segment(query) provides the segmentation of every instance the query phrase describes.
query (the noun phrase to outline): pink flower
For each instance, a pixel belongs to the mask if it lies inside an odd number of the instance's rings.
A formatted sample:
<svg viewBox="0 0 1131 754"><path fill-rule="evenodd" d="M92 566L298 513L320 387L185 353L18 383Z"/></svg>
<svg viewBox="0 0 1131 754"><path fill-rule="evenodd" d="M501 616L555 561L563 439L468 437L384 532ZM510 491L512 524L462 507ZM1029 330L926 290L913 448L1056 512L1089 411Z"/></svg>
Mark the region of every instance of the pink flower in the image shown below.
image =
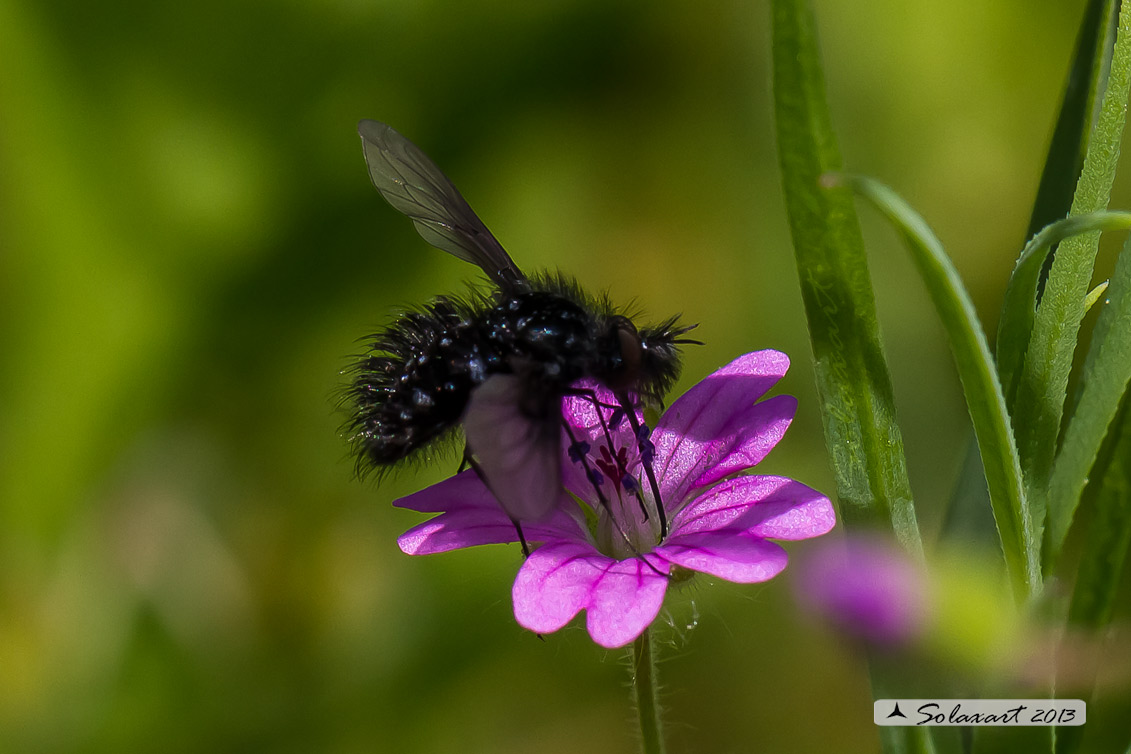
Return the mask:
<svg viewBox="0 0 1131 754"><path fill-rule="evenodd" d="M809 612L823 619L845 634L878 648L896 648L909 643L923 634L929 618L928 584L923 571L906 553L891 543L877 537L857 537L847 541L826 542L802 564L794 584L797 599Z"/></svg>
<svg viewBox="0 0 1131 754"><path fill-rule="evenodd" d="M744 355L692 387L664 413L649 437L646 429L636 437L618 410L602 406L606 432L590 399L574 396L563 401L563 414L578 443L563 440L563 490L560 502L545 520L521 523L527 541L538 545L519 569L512 591L516 620L525 628L542 634L557 631L585 609L589 634L601 646L612 648L629 644L658 616L669 581L682 571L698 571L738 583L765 582L785 569L786 552L771 540L799 540L827 533L836 522L830 500L803 484L781 476L735 475L758 464L784 435L796 410L796 399L782 395L757 402L786 372L790 362L784 354L769 350ZM428 554L483 544L519 541L514 526L473 471L467 471L395 502L397 506L439 515L401 535L397 543L406 554ZM669 525L662 537L652 492L640 455L650 456ZM602 403L616 404L604 390L595 388ZM593 483L599 484L608 505L601 505Z"/></svg>

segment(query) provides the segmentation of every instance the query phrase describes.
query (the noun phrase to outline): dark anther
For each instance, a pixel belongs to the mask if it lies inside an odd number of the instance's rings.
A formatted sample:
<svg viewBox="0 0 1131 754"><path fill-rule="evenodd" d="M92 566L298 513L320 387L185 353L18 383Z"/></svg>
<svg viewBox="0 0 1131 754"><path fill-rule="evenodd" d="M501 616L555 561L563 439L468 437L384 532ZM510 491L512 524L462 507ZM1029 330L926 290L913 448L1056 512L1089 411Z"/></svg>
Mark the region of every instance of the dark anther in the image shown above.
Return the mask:
<svg viewBox="0 0 1131 754"><path fill-rule="evenodd" d="M590 443L583 441L577 441L570 444L567 450L568 455L572 462L577 463L581 463L586 455L588 454L591 448Z"/></svg>
<svg viewBox="0 0 1131 754"><path fill-rule="evenodd" d="M604 481L604 477L602 473L595 469L590 469L588 472L588 476L590 481L595 487L599 487Z"/></svg>
<svg viewBox="0 0 1131 754"><path fill-rule="evenodd" d="M650 466L653 462L655 453L655 448L653 443L647 439L641 439L638 445L641 459L643 463Z"/></svg>

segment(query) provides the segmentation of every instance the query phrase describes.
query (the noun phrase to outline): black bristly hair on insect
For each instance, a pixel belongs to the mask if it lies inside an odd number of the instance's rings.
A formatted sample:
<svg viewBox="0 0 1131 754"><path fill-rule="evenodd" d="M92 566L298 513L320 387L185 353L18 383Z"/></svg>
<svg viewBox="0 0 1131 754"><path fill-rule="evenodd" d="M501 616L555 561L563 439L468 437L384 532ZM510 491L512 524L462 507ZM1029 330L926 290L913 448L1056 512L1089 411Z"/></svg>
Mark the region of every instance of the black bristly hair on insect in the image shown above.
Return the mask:
<svg viewBox="0 0 1131 754"><path fill-rule="evenodd" d="M425 241L479 267L496 287L489 293L474 289L468 297L444 296L403 312L367 342L367 351L354 366L345 397L352 415L345 428L361 474L384 471L453 436L455 428L463 426L466 458L519 530L524 552L528 551L520 522L545 519L561 498L562 399L578 393L571 386L581 379L593 379L613 393L620 407L634 419L639 404L658 405L679 376L681 345L697 342L682 337L690 330L674 317L652 326L637 327L633 317L614 307L606 295L588 296L574 279L560 272L525 276L435 163L409 141L386 124L366 120L358 124L371 179L382 196L396 209L410 218ZM667 525L650 457L643 462L657 508L662 538ZM603 506L608 504L598 482L591 480ZM632 421L642 451L646 440Z"/></svg>

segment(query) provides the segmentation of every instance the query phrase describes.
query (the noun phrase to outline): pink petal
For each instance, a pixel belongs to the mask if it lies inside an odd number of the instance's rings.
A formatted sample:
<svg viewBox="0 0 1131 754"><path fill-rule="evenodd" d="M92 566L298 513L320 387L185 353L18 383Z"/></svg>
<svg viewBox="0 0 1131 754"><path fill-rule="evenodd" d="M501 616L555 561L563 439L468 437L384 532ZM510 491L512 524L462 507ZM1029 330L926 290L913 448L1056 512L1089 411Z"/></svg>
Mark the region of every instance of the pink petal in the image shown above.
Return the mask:
<svg viewBox="0 0 1131 754"><path fill-rule="evenodd" d="M710 484L728 475L755 465L774 447L788 427L796 408L796 400L789 396L778 396L758 404L754 403L784 375L789 365L788 357L776 351L762 351L743 356L694 386L671 406L660 419L652 438L656 448L655 468L663 480L662 491L668 504L677 506L692 489Z"/></svg>
<svg viewBox="0 0 1131 754"><path fill-rule="evenodd" d="M666 575L658 574L640 559L635 558L619 561L607 572L595 591L588 606L587 627L590 636L597 644L610 649L626 645L636 639L655 619L661 609L668 582ZM659 567L662 573L667 574L668 568L664 565Z"/></svg>
<svg viewBox="0 0 1131 754"><path fill-rule="evenodd" d="M589 456L591 469L599 447L608 445L611 437L614 447L635 448L635 439L628 421L622 418L616 427L608 426L608 422L615 409L602 408L601 412L607 422L603 428L597 410L590 397L573 395L563 399L563 415L575 439L590 444ZM566 488L585 500L594 501L596 496L592 485L585 474L584 466L568 457L568 449L573 442L563 428L562 437L562 483ZM618 402L613 393L593 380L582 380L571 385L574 390L592 390L598 400L606 406L617 406ZM643 423L643 413L637 410L638 419ZM605 427L610 431L606 436Z"/></svg>
<svg viewBox="0 0 1131 754"><path fill-rule="evenodd" d="M831 530L835 523L835 513L830 500L816 491L784 476L739 476L721 483L703 493L674 517L671 542L686 534L719 531L744 531L761 538L795 540L818 536Z"/></svg>
<svg viewBox="0 0 1131 754"><path fill-rule="evenodd" d="M491 508L502 511L495 499L473 470L469 469L407 496L398 499L393 502L394 506L427 513L435 513L450 510L454 507L475 508Z"/></svg>
<svg viewBox="0 0 1131 754"><path fill-rule="evenodd" d="M721 407L700 415L697 430L704 434L679 436L657 432L657 467L662 469L664 498L669 507L676 507L694 491L733 474L756 466L778 443L790 425L797 403L795 397L782 395L742 408Z"/></svg>
<svg viewBox="0 0 1131 754"><path fill-rule="evenodd" d="M601 432L599 419L596 408L589 397L576 395L566 397L563 401L563 415L566 421L576 430L586 430L593 431L595 435ZM591 390L599 401L608 405L617 405L617 401L612 392L594 380L586 379L575 382L571 387L575 390ZM604 413L607 417L610 410L605 408Z"/></svg>
<svg viewBox="0 0 1131 754"><path fill-rule="evenodd" d="M500 508L496 511L468 509L446 512L412 528L398 538L398 544L402 551L410 555L426 555L485 544L513 543L520 541L515 526ZM576 539L584 537L579 525L564 513L558 512L548 522L526 522L522 524L523 534L528 543L550 542L565 539Z"/></svg>
<svg viewBox="0 0 1131 754"><path fill-rule="evenodd" d="M582 608L588 611L587 628L594 641L607 648L623 646L637 637L655 618L661 608L667 585L666 564L659 564L660 574L639 559L617 561L601 554L586 542L559 542L546 545L534 551L520 569L512 591L517 622L528 629L540 633L549 633L564 627Z"/></svg>
<svg viewBox="0 0 1131 754"><path fill-rule="evenodd" d="M394 502L395 506L425 512L442 514L414 527L398 538L398 544L405 554L416 555L431 554L484 544L518 542L518 536L514 524L474 472L469 470ZM557 509L546 521L523 522L523 533L530 543L583 537L581 527L562 509Z"/></svg>
<svg viewBox="0 0 1131 754"><path fill-rule="evenodd" d="M743 531L726 531L722 532L704 532L674 536L657 549L656 553L669 560L688 569L706 573L737 583L754 583L768 580L782 571L787 564L787 554L780 546Z"/></svg>
<svg viewBox="0 0 1131 754"><path fill-rule="evenodd" d="M412 528L397 539L398 545L403 552L410 555L426 555L485 544L507 543L519 541L514 524L500 511L498 516L488 516L486 511L468 511L442 514ZM533 534L526 532L524 526L524 533L529 540Z"/></svg>

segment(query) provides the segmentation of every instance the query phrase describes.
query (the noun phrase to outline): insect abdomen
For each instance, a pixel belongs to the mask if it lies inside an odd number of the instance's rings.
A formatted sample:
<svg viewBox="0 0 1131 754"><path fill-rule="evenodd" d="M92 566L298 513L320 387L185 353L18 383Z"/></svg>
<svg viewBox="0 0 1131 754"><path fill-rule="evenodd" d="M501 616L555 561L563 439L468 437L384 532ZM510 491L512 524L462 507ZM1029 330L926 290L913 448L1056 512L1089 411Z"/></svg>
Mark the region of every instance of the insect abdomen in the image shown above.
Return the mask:
<svg viewBox="0 0 1131 754"><path fill-rule="evenodd" d="M360 470L364 473L366 466L380 469L403 459L441 436L459 422L474 387L486 379L490 359L478 321L480 314L473 307L450 298L440 297L420 310L405 313L387 329L375 336L367 356L356 365L348 396L355 409L349 425L351 440L357 447Z"/></svg>

